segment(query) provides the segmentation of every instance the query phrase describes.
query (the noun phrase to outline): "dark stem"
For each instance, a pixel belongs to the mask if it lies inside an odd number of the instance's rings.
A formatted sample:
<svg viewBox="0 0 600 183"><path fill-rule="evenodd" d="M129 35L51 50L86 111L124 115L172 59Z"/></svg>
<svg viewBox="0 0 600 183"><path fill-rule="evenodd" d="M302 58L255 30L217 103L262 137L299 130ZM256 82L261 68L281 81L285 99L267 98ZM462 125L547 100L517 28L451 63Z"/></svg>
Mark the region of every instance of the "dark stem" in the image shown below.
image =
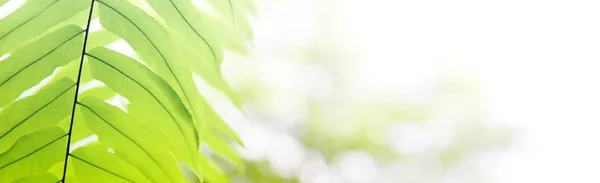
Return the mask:
<svg viewBox="0 0 600 183"><path fill-rule="evenodd" d="M88 39L90 24L92 17L92 13L94 8L94 4L95 0L91 0L91 3L89 12L88 19L85 31L85 35L83 45L81 56L80 65L79 67L75 93L72 109L71 119L69 128L67 145L65 155L65 159L62 179L63 183L64 183L66 178L67 170L68 159L70 148L72 133L73 126L77 101L78 97L79 88L80 84L84 58Z"/></svg>

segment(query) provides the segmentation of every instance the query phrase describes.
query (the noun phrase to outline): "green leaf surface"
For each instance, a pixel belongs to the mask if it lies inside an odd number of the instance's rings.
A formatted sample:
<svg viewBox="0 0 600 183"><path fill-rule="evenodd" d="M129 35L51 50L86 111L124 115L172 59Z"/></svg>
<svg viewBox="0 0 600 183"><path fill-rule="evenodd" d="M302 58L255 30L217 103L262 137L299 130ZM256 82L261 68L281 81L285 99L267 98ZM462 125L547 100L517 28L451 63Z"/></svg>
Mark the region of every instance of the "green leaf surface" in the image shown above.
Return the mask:
<svg viewBox="0 0 600 183"><path fill-rule="evenodd" d="M62 66L79 57L81 53L73 50L80 50L82 45L83 30L75 26L69 26L49 34L43 38L31 44L16 52L6 59L0 62L1 71L0 76L0 106L5 106L13 101L24 91L36 85L43 79L52 74L55 68Z"/></svg>
<svg viewBox="0 0 600 183"><path fill-rule="evenodd" d="M103 27L107 30L122 38L135 50L137 54L150 68L164 79L171 84L175 84L174 88L180 96L182 93L181 88L176 85L177 82L174 75L174 71L170 67L166 59L169 53L173 53L172 49L175 48L169 40L168 35L162 26L143 11L126 1L118 0L100 0L96 2L99 6L101 19L100 20ZM168 53L161 52L159 47L164 48Z"/></svg>
<svg viewBox="0 0 600 183"><path fill-rule="evenodd" d="M204 158L200 158L200 162L202 169L202 174L204 178L204 180L208 180L205 182L209 182L221 183L230 182L230 180L225 173L218 169L216 165L210 161L208 157L202 157Z"/></svg>
<svg viewBox="0 0 600 183"><path fill-rule="evenodd" d="M7 151L0 155L0 178L0 182L9 182L37 174L46 172L50 167L56 163L64 160L65 154L60 152L65 152L66 149L67 135L63 130L57 127L51 127L22 137Z"/></svg>
<svg viewBox="0 0 600 183"><path fill-rule="evenodd" d="M106 100L116 95L116 93L108 87L104 86L100 87L92 88L83 92L79 94L79 97L82 98L88 96L92 96L99 99Z"/></svg>
<svg viewBox="0 0 600 183"><path fill-rule="evenodd" d="M11 183L55 183L61 180L51 173L43 173L45 174L41 174L27 177L17 180Z"/></svg>
<svg viewBox="0 0 600 183"><path fill-rule="evenodd" d="M221 64L223 60L223 49L227 49L239 54L246 54L245 46L242 39L237 34L227 27L225 23L205 12L199 11L190 0L149 0L148 3L158 12L168 25L171 31L170 34L174 43L178 45L180 50L190 50L189 52L180 54L190 54L190 67L194 73L201 75L205 81L227 94L236 104L240 103L229 87L224 81L221 76Z"/></svg>
<svg viewBox="0 0 600 183"><path fill-rule="evenodd" d="M129 3L125 1L113 0L98 1L100 5L101 22L103 27L121 37L130 44L140 58L155 72L169 83L186 104L195 118L200 114L202 98L197 91L190 68L203 77L203 79L213 86L224 91L228 91L228 85L220 77L217 70L207 60L197 60L196 55L175 39L170 39L171 35L157 22L143 11Z"/></svg>
<svg viewBox="0 0 600 183"><path fill-rule="evenodd" d="M88 40L87 47L88 49L92 49L98 47L105 46L118 40L120 38L119 37L112 33L104 29L99 31L90 33Z"/></svg>
<svg viewBox="0 0 600 183"><path fill-rule="evenodd" d="M207 155L200 152L199 147L201 141L208 145L212 152L236 165L238 169L243 168L243 161L231 146L232 141L242 143L240 139L212 109L195 85L194 74L198 75L211 86L225 93L235 104L239 104L238 99L221 76L221 65L224 49L241 54L246 54L245 44L251 34L247 15L255 13L248 0L227 0L227 8L223 9L223 1L208 1L216 6L218 17L196 8L191 0L138 0L135 5L125 0L61 0L26 0L22 6L0 20L0 56L10 52L10 56L0 62L0 157L0 182L66 182L70 183L119 182L189 182L198 179L208 182L226 183L230 180ZM103 47L120 39L125 40L133 49L139 61ZM130 102L122 110L103 101L119 94ZM99 18L104 29L87 34L82 28L94 18ZM93 135L98 135L98 141L80 147L82 140ZM81 50L86 55L81 65ZM67 140L74 149L67 150ZM9 0L0 0L0 6L5 4ZM66 167L66 180L60 180L65 172ZM75 99L77 103L76 109L72 109ZM63 161L68 154L68 162ZM92 82L99 85L86 85Z"/></svg>
<svg viewBox="0 0 600 183"><path fill-rule="evenodd" d="M111 182L109 183L132 182L151 182L148 178L143 175L139 170L114 154L109 152L108 147L100 143L96 142L83 147L79 148L70 154L70 161L74 163L75 174L82 182L93 183L104 183Z"/></svg>
<svg viewBox="0 0 600 183"><path fill-rule="evenodd" d="M234 165L235 165L238 170L243 170L244 163L243 159L242 159L231 145L233 145L231 143L218 136L213 133L202 133L201 139L211 150L214 153L218 156L228 161Z"/></svg>
<svg viewBox="0 0 600 183"><path fill-rule="evenodd" d="M0 0L0 6L4 5L5 3L9 1L10 0Z"/></svg>
<svg viewBox="0 0 600 183"><path fill-rule="evenodd" d="M90 1L86 0L29 0L17 10L6 17L0 20L0 55L11 52L16 49L36 39L50 28L61 22L65 21L89 7Z"/></svg>
<svg viewBox="0 0 600 183"><path fill-rule="evenodd" d="M222 50L225 48L233 51L237 53L245 53L245 48L243 43L233 31L227 29L226 24L207 12L199 11L190 0L149 0L148 2L153 8L165 21L174 33L172 34L179 37L183 40L196 52L201 56L197 59L209 59L217 69L220 69L220 65L223 58L223 54Z"/></svg>
<svg viewBox="0 0 600 183"><path fill-rule="evenodd" d="M93 132L99 136L99 141L114 149L116 155L125 160L142 172L145 176L150 178L153 182L181 182L186 180L178 168L177 164L164 147L156 143L155 137L136 120L119 109L97 99L86 97L78 103L84 117L85 124Z"/></svg>
<svg viewBox="0 0 600 183"><path fill-rule="evenodd" d="M92 135L94 134L85 126L85 125L82 118L83 118L81 114L77 114L79 115L75 115L75 119L73 119L73 127L72 133L70 137L71 139L71 143L75 143ZM57 125L58 126L68 131L71 126L71 116L69 116L66 118Z"/></svg>
<svg viewBox="0 0 600 183"><path fill-rule="evenodd" d="M257 15L256 8L251 0L208 0L209 4L211 4L221 16L225 20L235 29L236 33L240 35L244 40L252 40L252 34L251 27L248 20L248 15Z"/></svg>
<svg viewBox="0 0 600 183"><path fill-rule="evenodd" d="M175 144L175 152L190 153L197 147L196 131L194 131L191 117L187 110L173 89L168 84L152 71L136 61L126 56L114 51L103 48L98 48L89 52L87 55L90 61L91 70L93 77L103 82L109 87L128 99L133 107L140 111L150 119L154 128L158 128L163 134L167 134L170 140ZM190 154L188 154L186 159L190 159Z"/></svg>
<svg viewBox="0 0 600 183"><path fill-rule="evenodd" d="M54 84L44 88L35 95L18 101L0 113L0 153L12 146L15 141L21 137L41 129L53 126L71 114L71 108L73 105L73 99L75 90L75 86L74 82L67 79L63 79Z"/></svg>

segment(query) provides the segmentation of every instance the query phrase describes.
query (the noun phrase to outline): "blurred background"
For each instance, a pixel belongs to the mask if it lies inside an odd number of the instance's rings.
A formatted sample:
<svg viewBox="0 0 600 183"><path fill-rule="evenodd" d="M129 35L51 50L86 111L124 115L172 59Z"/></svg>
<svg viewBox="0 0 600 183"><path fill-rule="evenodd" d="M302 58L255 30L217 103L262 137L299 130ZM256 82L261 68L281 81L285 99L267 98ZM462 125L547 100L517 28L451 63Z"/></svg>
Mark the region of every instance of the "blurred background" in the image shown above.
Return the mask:
<svg viewBox="0 0 600 183"><path fill-rule="evenodd" d="M600 182L599 112L600 108L600 19L599 2L578 0L566 1L515 0L493 1L458 0L453 1L427 0L422 1L358 0L256 0L259 15L253 18L255 37L250 56L227 55L223 67L226 78L240 95L244 104L243 111L237 111L223 102L212 101L244 140L246 148L237 148L248 162L246 169L235 177L235 182L277 183L489 183L572 182Z"/></svg>
<svg viewBox="0 0 600 183"><path fill-rule="evenodd" d="M251 17L254 30L254 38L249 56L227 54L223 63L223 74L243 101L241 110L230 104L227 98L204 83L197 83L211 103L240 136L246 146L236 148L247 163L243 171L228 170L235 183L502 183L563 182L600 183L600 0L455 0L451 1L439 0L255 0L258 16ZM8 15L7 10L0 17Z"/></svg>

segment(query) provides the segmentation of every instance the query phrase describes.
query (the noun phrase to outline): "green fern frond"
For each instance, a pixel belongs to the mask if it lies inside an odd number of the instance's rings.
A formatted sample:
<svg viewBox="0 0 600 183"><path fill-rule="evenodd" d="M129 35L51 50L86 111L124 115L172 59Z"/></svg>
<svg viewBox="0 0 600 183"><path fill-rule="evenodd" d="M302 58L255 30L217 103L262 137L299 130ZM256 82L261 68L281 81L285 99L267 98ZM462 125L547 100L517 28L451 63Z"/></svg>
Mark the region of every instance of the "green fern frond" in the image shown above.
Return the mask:
<svg viewBox="0 0 600 183"><path fill-rule="evenodd" d="M244 163L232 146L236 144L242 145L242 141L212 108L197 87L193 76L198 75L207 83L225 94L239 106L239 101L220 74L225 50L239 54L247 54L246 45L252 36L248 16L256 14L249 0L227 0L227 7L220 1L208 0L204 3L212 5L213 13L195 6L197 0L28 0L0 21L0 52L5 58L0 61L0 182L192 182L230 182L219 162L224 160L242 171ZM108 48L120 39L133 49L133 54ZM126 100L128 104L116 104L107 102L114 97ZM101 26L90 31L91 21L98 18ZM210 149L210 155L199 150L204 145ZM8 0L0 0L0 6L9 5Z"/></svg>

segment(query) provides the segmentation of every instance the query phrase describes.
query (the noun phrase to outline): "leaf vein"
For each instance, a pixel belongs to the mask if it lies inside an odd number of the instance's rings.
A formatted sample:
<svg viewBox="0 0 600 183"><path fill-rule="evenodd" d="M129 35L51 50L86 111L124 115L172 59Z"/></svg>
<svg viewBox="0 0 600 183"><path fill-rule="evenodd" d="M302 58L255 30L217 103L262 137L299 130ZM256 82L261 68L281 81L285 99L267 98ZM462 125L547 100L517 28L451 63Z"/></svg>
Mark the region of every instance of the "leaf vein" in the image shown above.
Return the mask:
<svg viewBox="0 0 600 183"><path fill-rule="evenodd" d="M88 106L82 103L78 102L76 103L86 108L92 112L92 113L98 117L104 122L116 131L122 135L137 146L139 148L159 167L165 174L166 175L168 175L167 171L162 167L154 157L150 155L150 153L137 142L114 126L101 116L98 113ZM171 178L170 175L169 178Z"/></svg>
<svg viewBox="0 0 600 183"><path fill-rule="evenodd" d="M0 139L1 139L11 132L26 121L40 111L45 108L63 95L76 85L77 84L74 84L68 88L64 91L62 92L49 102L35 111L27 117L14 126L9 130L1 136L0 135Z"/></svg>
<svg viewBox="0 0 600 183"><path fill-rule="evenodd" d="M113 7L100 0L95 0L97 1L111 9L126 19L140 31L146 38L151 44L161 57L161 58L169 70L169 71L177 83L177 84L182 91L184 95L186 101L191 104L189 100L186 92L183 88L179 80L175 75L171 67L162 53L157 47L154 42L150 39L142 29L130 19L126 16L117 10ZM195 145L198 146L200 142L197 142L197 139L194 139ZM186 142L188 142L189 143L187 138L185 138Z"/></svg>
<svg viewBox="0 0 600 183"><path fill-rule="evenodd" d="M13 74L0 84L0 87L4 84L6 83L21 72L29 67L34 64L38 62L42 59L55 51L63 45L65 44L85 31L82 30L82 31L76 34L63 42L45 54L31 63L20 69L20 70Z"/></svg>
<svg viewBox="0 0 600 183"><path fill-rule="evenodd" d="M152 96L155 101L159 103L162 108L169 114L170 118L174 121L178 128L182 135L183 134L184 134L182 127L180 125L174 117L172 113L168 110L167 109L163 103L148 89L136 80L131 77L120 70L114 66L95 56L88 53L86 53L86 55L91 57L112 68L123 75L131 80L141 87L148 93Z"/></svg>
<svg viewBox="0 0 600 183"><path fill-rule="evenodd" d="M197 31L189 22L181 12L176 4L171 0L170 1L170 2L174 7L178 13L186 23L194 32L198 37L200 37L203 42L207 45L210 50L213 57L213 61L216 63L218 62L216 56L216 54L212 46L206 41L204 37L200 35Z"/></svg>
<svg viewBox="0 0 600 183"><path fill-rule="evenodd" d="M57 2L61 0L56 0L49 5L43 9L43 10L36 14L32 17L18 25L14 28L7 32L7 33L0 37L0 41L1 40L6 37L6 36L10 34L20 27L32 20L44 12Z"/></svg>
<svg viewBox="0 0 600 183"><path fill-rule="evenodd" d="M60 138L55 139L52 141L39 148L32 152L20 158L5 165L1 167L0 168L1 169L2 169L8 166L12 165L12 164L24 159L25 158L26 158L31 155L43 149L53 143L57 141L66 136L68 135L66 134L63 135L59 137Z"/></svg>
<svg viewBox="0 0 600 183"><path fill-rule="evenodd" d="M85 163L102 170L113 175L125 180L129 182L135 182L133 181L132 181L122 176L108 170L92 163L86 160L76 156L72 154L69 154L69 156L70 156Z"/></svg>

